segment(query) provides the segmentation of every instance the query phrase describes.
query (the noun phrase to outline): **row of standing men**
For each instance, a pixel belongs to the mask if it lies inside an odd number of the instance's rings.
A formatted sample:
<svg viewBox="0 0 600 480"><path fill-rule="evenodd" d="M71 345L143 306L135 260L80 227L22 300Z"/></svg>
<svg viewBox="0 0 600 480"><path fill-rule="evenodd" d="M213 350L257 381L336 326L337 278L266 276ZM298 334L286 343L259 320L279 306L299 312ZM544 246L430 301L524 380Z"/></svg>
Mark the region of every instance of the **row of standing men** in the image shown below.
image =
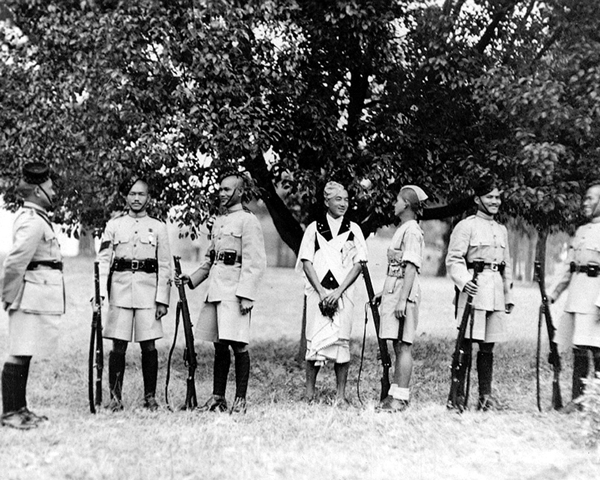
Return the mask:
<svg viewBox="0 0 600 480"><path fill-rule="evenodd" d="M108 319L102 335L113 342L109 363L110 410L121 411L126 349L130 341L140 342L145 407L155 411L158 362L155 341L163 336L161 319L168 311L172 271L166 224L148 216L149 185L142 177L132 176L119 187L128 210L107 222L98 252L104 297L108 299ZM24 200L23 208L18 212L13 229L13 245L4 263L3 307L9 312L8 356L2 371L3 425L21 429L33 429L48 418L30 411L26 402L26 388L31 357L56 351L61 316L66 308L60 247L48 215L55 194L48 167L40 163L25 164L18 189ZM197 271L177 277L174 282L194 288L207 280L207 290L196 331L197 339L214 343L213 393L201 409L211 411L245 412L250 363L249 348L251 315L258 285L267 263L260 223L243 205L245 177L232 173L221 178L219 193L223 213L214 223L206 256ZM306 277L307 316L306 397L309 402L316 398L316 381L320 366L333 361L337 382L336 405L347 404L345 390L349 367L354 284L360 273L360 262L367 260L366 242L359 226L346 218L349 202L347 190L337 182L329 182L324 189L325 214L307 226L298 255L298 268ZM457 318L461 318L467 295L473 295L474 316L473 331L464 341L479 344L476 361L479 383L478 409L487 410L501 407L492 395L493 345L506 339L506 315L512 311L512 281L507 229L494 220L501 203L501 190L492 178L483 178L474 188L477 213L461 221L452 232L446 264L457 289ZM418 220L427 196L419 186L408 185L399 190L394 208L400 222L387 253L388 267L383 290L376 296L381 308L380 338L393 341L395 356L394 379L388 395L377 407L382 411L399 412L409 407L412 351L421 299L419 276L423 260L424 239ZM589 366L588 350L592 351L596 371L600 370L600 334L599 309L600 279L590 265L600 265L600 186L588 188L583 205L590 222L578 230L569 251L568 261L550 298L554 300L572 283L557 340L574 344L573 399L580 397ZM230 408L225 396L232 349L234 354L236 391ZM475 259L485 262L477 283L473 282L471 273ZM463 393L466 369L459 373Z"/></svg>

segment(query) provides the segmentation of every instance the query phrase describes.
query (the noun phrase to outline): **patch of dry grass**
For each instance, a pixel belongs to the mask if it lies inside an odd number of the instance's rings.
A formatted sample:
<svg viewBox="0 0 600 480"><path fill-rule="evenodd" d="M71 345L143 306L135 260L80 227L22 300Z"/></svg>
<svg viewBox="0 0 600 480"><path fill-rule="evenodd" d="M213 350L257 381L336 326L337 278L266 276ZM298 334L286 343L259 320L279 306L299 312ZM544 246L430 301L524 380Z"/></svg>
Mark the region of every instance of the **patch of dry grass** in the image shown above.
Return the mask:
<svg viewBox="0 0 600 480"><path fill-rule="evenodd" d="M397 478L418 479L566 479L595 478L600 464L599 452L585 447L582 437L580 415L568 416L549 411L538 413L535 404L534 352L538 294L529 284L517 287L517 309L510 321L511 341L498 346L496 354L495 390L511 407L505 412L483 414L472 410L460 416L447 411L444 406L449 387L449 361L455 332L451 306L452 286L447 279L425 278L420 336L416 345L412 408L402 415L379 414L375 410L380 375L373 332L369 324L361 388L362 406L357 398L356 385L363 320L364 287L359 283L349 390L353 407L339 410L327 404L334 391L333 369L325 368L319 376L320 402L310 406L302 402L304 371L295 361L302 303L302 280L289 269L269 269L253 321L252 368L247 416L160 410L152 414L140 408L143 394L138 346L129 346L124 391L126 410L118 415L103 411L95 416L88 414L86 382L87 343L91 313L88 301L92 290L92 259L67 259L68 314L64 317L64 335L60 353L50 360L33 360L28 397L32 408L51 417L50 423L27 433L0 428L0 462L2 479L64 478L69 479L252 479L256 478L331 479ZM211 392L212 346L203 344L198 345L199 367L196 376L199 401L204 400ZM179 340L172 372L170 398L173 405L184 400L186 370L180 357L184 339ZM162 404L166 359L172 334L173 307L165 324L166 338L159 343L160 362L159 387ZM565 355L562 382L564 399L569 400L570 355ZM551 370L544 366L544 404L549 408ZM197 312L203 296L189 294L191 312ZM1 314L0 341L6 340L5 313ZM373 267L375 283L381 281L381 271ZM228 396L232 396L234 387L231 375Z"/></svg>

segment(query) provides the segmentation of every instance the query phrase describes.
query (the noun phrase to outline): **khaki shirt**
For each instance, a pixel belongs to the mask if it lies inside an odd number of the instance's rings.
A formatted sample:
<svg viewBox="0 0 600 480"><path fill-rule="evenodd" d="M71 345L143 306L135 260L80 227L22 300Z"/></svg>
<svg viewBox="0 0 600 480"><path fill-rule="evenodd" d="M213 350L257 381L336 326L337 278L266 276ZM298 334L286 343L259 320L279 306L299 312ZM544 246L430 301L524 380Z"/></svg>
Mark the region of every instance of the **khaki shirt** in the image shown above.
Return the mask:
<svg viewBox="0 0 600 480"><path fill-rule="evenodd" d="M255 300L256 292L263 274L266 268L266 256L262 231L259 221L254 214L240 206L235 206L227 213L216 219L211 232L210 242L205 259L198 269L190 275L190 287L195 288L208 272L208 285L206 301L210 302L231 301L243 298ZM235 252L235 256L240 258L232 265L227 265L218 259L218 255L226 250ZM211 259L211 251L214 251L215 259Z"/></svg>
<svg viewBox="0 0 600 480"><path fill-rule="evenodd" d="M62 257L59 242L45 210L33 203L25 202L24 206L18 211L13 228L13 245L4 262L4 280L2 292L2 301L10 304L10 309L15 310L19 309L28 313L51 314L63 314L65 310L65 291L62 271L41 266L34 270L26 270L29 263L35 261L51 261L62 262Z"/></svg>
<svg viewBox="0 0 600 480"><path fill-rule="evenodd" d="M101 295L107 297L107 278L112 264L115 258L123 258L129 260L135 260L156 259L158 263L158 273L148 273L140 271L112 272L111 285L109 299L111 305L126 308L154 308L157 302L169 306L172 271L170 251L166 224L147 215L140 217L133 217L126 213L110 220L106 226L101 239L101 247L97 257L100 264L101 288Z"/></svg>
<svg viewBox="0 0 600 480"><path fill-rule="evenodd" d="M595 264L600 266L600 223L589 223L578 228L570 244L566 261L561 268L557 281L551 290L550 298L556 300L565 289L569 288L567 300L565 306L565 311L569 313L598 314L598 307L596 303L600 301L600 277L590 277L585 273L570 271L570 263L573 262L579 265Z"/></svg>
<svg viewBox="0 0 600 480"><path fill-rule="evenodd" d="M491 217L480 211L476 214L468 217L457 224L451 235L446 260L446 266L449 274L457 288L461 293L461 297L467 297L462 291L467 283L472 280L473 274L467 267L466 263L481 260L487 263L505 263L503 275L486 267L478 276L478 291L473 300L473 308L489 311L504 311L507 304L512 304L512 266L509 252L508 235L506 227L498 223Z"/></svg>

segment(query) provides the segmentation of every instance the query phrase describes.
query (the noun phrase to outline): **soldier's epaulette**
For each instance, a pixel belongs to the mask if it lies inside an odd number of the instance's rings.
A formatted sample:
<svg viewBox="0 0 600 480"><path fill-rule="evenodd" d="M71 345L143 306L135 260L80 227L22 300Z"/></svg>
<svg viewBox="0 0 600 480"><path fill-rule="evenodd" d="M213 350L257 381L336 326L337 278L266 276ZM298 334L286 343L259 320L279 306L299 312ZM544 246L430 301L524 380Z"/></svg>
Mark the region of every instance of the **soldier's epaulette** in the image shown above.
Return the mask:
<svg viewBox="0 0 600 480"><path fill-rule="evenodd" d="M254 212L249 209L245 206L244 207L243 205L242 210L245 212L249 213L253 215L255 215Z"/></svg>
<svg viewBox="0 0 600 480"><path fill-rule="evenodd" d="M110 219L111 220L115 219L120 218L126 215L128 213L125 211L116 211L112 213Z"/></svg>
<svg viewBox="0 0 600 480"><path fill-rule="evenodd" d="M156 221L160 223L165 223L165 221L153 216L148 215L149 218Z"/></svg>

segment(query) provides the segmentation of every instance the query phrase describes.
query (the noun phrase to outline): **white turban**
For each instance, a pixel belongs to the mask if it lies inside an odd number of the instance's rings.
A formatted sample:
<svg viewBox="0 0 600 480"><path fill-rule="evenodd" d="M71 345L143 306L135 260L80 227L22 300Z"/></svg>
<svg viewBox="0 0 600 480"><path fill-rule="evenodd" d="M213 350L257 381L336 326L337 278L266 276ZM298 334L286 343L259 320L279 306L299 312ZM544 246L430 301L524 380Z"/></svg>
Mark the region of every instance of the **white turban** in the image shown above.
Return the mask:
<svg viewBox="0 0 600 480"><path fill-rule="evenodd" d="M346 191L345 187L338 183L333 181L329 181L326 185L324 189L324 196L325 200L335 197L338 194L342 192L346 192Z"/></svg>

